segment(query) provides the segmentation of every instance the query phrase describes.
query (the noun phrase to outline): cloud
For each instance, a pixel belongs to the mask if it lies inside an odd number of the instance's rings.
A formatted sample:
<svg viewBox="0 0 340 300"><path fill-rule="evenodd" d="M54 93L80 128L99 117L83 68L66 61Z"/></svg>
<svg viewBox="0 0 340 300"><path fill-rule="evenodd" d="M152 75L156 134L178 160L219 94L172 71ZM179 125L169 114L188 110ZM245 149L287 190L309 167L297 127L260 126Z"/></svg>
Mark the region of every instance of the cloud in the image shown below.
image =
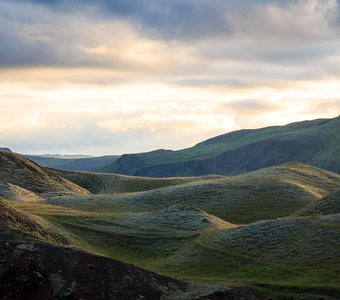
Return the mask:
<svg viewBox="0 0 340 300"><path fill-rule="evenodd" d="M118 0L114 1L100 0L69 1L65 0L2 0L0 5L0 119L3 125L0 134L3 143L26 152L61 152L118 153L149 150L160 147L177 148L189 146L214 135L245 127L251 128L315 117L332 117L339 113L340 44L339 40L340 24L339 0L239 0Z"/></svg>
<svg viewBox="0 0 340 300"><path fill-rule="evenodd" d="M295 42L300 49L296 51L289 50L291 57L298 52L309 56L307 46L304 51L300 48L303 42L324 39L334 39L339 37L339 6L336 0L257 1L234 1L180 0L168 1L144 0L92 1L1 1L0 6L0 37L4 42L1 48L1 65L6 66L24 65L85 66L117 67L129 60L123 54L125 50L149 43L159 44L174 42L170 45L174 50L188 47L188 43L194 43L199 53L200 43L208 43L211 49L219 49L228 39L229 43L219 51L235 52L240 50L244 58L246 50L251 54L260 40L266 41L266 54L273 59L279 60L287 49L284 45L288 40ZM143 49L154 54L165 50L160 47L156 49ZM281 52L277 44L272 45L268 42L280 40ZM139 48L134 53L139 57L143 51ZM243 43L239 41L240 37L244 39ZM130 59L131 64L137 63Z"/></svg>

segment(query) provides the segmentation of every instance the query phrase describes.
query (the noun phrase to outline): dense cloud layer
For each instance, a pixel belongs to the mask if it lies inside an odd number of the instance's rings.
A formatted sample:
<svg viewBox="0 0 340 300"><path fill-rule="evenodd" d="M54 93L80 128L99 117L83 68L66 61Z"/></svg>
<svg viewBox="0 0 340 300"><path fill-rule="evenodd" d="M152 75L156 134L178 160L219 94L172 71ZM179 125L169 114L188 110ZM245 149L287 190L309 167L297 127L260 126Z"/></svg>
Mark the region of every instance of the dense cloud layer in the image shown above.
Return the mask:
<svg viewBox="0 0 340 300"><path fill-rule="evenodd" d="M0 119L4 125L0 131L0 139L4 145L11 145L21 151L60 151L104 153L122 153L164 147L176 148L188 146L212 135L244 127L257 127L307 118L335 116L339 113L340 83L340 0L171 0L118 0L114 1L74 0L19 0L15 1L1 0L0 5L0 103L4 108L0 111ZM53 142L48 142L49 136L54 136Z"/></svg>

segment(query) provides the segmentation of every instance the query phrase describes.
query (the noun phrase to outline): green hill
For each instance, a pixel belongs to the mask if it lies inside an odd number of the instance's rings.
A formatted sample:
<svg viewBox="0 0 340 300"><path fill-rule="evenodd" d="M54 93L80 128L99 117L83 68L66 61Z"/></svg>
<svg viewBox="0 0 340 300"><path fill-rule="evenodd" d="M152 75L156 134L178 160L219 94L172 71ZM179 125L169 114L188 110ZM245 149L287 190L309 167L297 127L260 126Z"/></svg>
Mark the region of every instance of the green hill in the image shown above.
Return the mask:
<svg viewBox="0 0 340 300"><path fill-rule="evenodd" d="M340 173L340 116L332 119L320 119L289 124L285 126L276 126L251 130L242 130L229 133L204 141L191 148L177 151L165 150L158 150L146 153L132 154L123 155L114 162L100 169L105 172L132 175L154 177L195 176L211 174L230 175L240 174L259 169L292 161L297 161L313 165L336 172Z"/></svg>
<svg viewBox="0 0 340 300"><path fill-rule="evenodd" d="M96 283L90 293L96 294L95 285L105 282L112 290L104 289L106 297L115 291L128 298L136 299L154 288L161 299L267 299L336 299L340 297L339 272L340 259L338 197L340 186L340 175L315 167L296 162L275 166L232 177L212 176L173 178L146 178L112 174L66 171L46 169L17 154L0 152L0 194L6 200L0 199L0 241L3 245L0 249L0 296L13 297L17 294L8 288L16 286L33 288L45 298L47 291L39 288L40 277L53 278L45 284L58 295L71 294L83 299L89 296L82 289L88 287L87 274L100 276L90 282ZM105 273L111 263L124 267L129 263L151 271L133 268L111 277L114 267ZM27 264L13 266L8 255L17 261L27 256ZM129 287L129 294L124 293L125 288L116 290L116 283ZM56 278L66 280L62 287L55 287ZM74 248L101 255L101 258L79 251ZM179 278L179 280L160 276L152 272ZM76 280L81 289L73 288L71 283ZM65 244L62 249L55 244ZM94 268L100 260L104 263ZM117 262L111 259L118 259L126 263ZM158 283L151 278L159 278ZM140 289L145 284L147 290ZM171 284L162 284L163 280ZM70 266L73 271L68 273Z"/></svg>
<svg viewBox="0 0 340 300"><path fill-rule="evenodd" d="M67 179L95 194L109 194L116 193L137 192L151 190L170 186L174 186L186 183L205 180L211 180L219 178L223 178L223 176L213 176L213 175L202 177L188 177L166 178L151 178L111 174L101 173L68 171L51 169L51 171L58 175Z"/></svg>
<svg viewBox="0 0 340 300"><path fill-rule="evenodd" d="M139 192L113 194L107 195L71 196L51 198L47 202L51 204L59 205L71 208L90 211L94 210L104 212L114 211L137 212L144 212L167 208L174 205L188 205L196 207L208 213L237 224L248 223L265 219L270 219L287 216L330 193L340 189L340 175L317 168L297 163L289 163L281 166L273 167L234 177L224 177L208 180L204 177L199 180L178 185Z"/></svg>
<svg viewBox="0 0 340 300"><path fill-rule="evenodd" d="M309 205L303 208L296 213L297 216L302 216L321 215L336 214L340 214L340 190L338 190L338 191L320 199L315 201Z"/></svg>

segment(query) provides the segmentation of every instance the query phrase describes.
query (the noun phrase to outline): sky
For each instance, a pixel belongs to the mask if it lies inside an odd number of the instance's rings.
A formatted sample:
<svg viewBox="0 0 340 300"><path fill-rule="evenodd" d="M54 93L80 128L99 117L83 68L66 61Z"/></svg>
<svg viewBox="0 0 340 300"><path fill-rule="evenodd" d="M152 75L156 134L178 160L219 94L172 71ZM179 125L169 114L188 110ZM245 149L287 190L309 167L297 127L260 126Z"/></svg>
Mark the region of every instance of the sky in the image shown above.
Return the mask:
<svg viewBox="0 0 340 300"><path fill-rule="evenodd" d="M174 150L189 147L205 139L234 130L284 124L309 119L337 117L340 113L340 0L97 0L0 0L0 145L21 153L41 154L46 153L103 155L142 152L161 148Z"/></svg>

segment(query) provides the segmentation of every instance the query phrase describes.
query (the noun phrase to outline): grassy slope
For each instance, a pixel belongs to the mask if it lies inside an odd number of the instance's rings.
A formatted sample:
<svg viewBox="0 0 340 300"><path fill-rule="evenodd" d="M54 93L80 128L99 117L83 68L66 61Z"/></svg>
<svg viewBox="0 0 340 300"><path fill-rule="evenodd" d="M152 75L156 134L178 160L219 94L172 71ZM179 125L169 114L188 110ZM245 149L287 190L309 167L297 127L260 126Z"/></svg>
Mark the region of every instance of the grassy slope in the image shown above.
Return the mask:
<svg viewBox="0 0 340 300"><path fill-rule="evenodd" d="M253 130L243 130L234 132L219 136L198 144L194 147L178 151L161 150L145 153L124 155L116 161L109 165L101 169L101 171L125 174L150 175L148 176L159 177L158 173L167 176L174 174L179 175L216 173L229 175L227 167L233 160L225 162L226 166L222 166L218 157L215 169L200 170L208 167L205 165L215 163L211 159L229 151L239 150L250 152L251 148L258 148L258 155L259 167L252 166L253 169L260 168L266 165L268 166L279 163L296 159L300 159L305 162L333 170L339 172L340 134L338 129L340 126L340 117L332 119L323 119L289 124L285 126L276 126ZM271 155L269 142L280 143L280 149L285 143L290 148L295 146L300 148L299 151L305 151L307 155L294 151L296 158L282 157L272 157L272 161L266 162L267 157ZM185 171L181 170L176 174L176 164L185 162L208 159L205 163L192 173L188 173L188 168L194 168L190 164L183 167ZM163 173L158 170L165 167L168 168ZM237 172L242 173L241 166ZM154 170L152 166L158 166ZM175 167L170 165L175 163ZM268 149L265 148L268 143ZM261 164L262 159L264 164Z"/></svg>
<svg viewBox="0 0 340 300"><path fill-rule="evenodd" d="M286 216L332 192L340 189L340 176L333 173L296 163L290 163L285 165L231 178L204 178L200 181L196 179L174 186L159 188L158 183L153 186L154 190L129 193L115 193L110 195L64 196L37 203L11 202L17 209L41 217L65 237L74 245L95 253L113 257L161 273L204 282L252 284L278 290L274 293L289 293L336 294L339 287L339 259L338 254L339 216L310 217L275 219L279 217ZM124 191L136 178L128 177L128 184L119 178L118 182L123 185L120 191ZM252 223L244 226L236 227L227 222L236 223ZM272 220L253 223L264 218ZM317 257L317 265L311 262ZM98 174L94 176L108 176ZM178 204L187 206L173 206Z"/></svg>
<svg viewBox="0 0 340 300"><path fill-rule="evenodd" d="M33 216L28 213L21 212L12 207L6 199L0 198L0 239L9 240L7 239L25 240L28 238L51 242L56 243L62 243L64 244L68 242L66 238L61 234L52 226L52 227L46 222L37 216Z"/></svg>
<svg viewBox="0 0 340 300"><path fill-rule="evenodd" d="M23 188L13 184L5 182L0 182L0 197L2 197L10 200L22 202L28 202L41 201L44 199L43 198L35 193Z"/></svg>
<svg viewBox="0 0 340 300"><path fill-rule="evenodd" d="M49 203L82 210L105 212L115 211L128 212L146 212L164 208L174 205L191 205L236 224L248 223L260 220L287 216L318 199L340 188L340 175L312 167L296 163L292 163L281 166L269 168L240 176L214 179L198 181L175 186L162 188L136 193L126 193L107 195L92 195L81 197L60 197L48 199Z"/></svg>
<svg viewBox="0 0 340 300"><path fill-rule="evenodd" d="M295 215L300 216L324 215L333 214L340 214L340 190L338 190L338 191L320 199L315 201L314 202L298 211Z"/></svg>
<svg viewBox="0 0 340 300"><path fill-rule="evenodd" d="M138 177L110 174L106 174L87 172L64 171L60 170L50 170L53 172L69 180L95 194L109 194L114 193L137 192L150 190L192 182L204 180L212 180L218 178L223 178L223 176L190 177L172 178L158 178L160 179L152 178Z"/></svg>
<svg viewBox="0 0 340 300"><path fill-rule="evenodd" d="M205 223L206 227L198 229L195 225L189 230L187 222L182 226L176 222L172 223L168 220L176 219L171 216L171 210L167 214L166 223L154 221L165 212L148 214L136 214L81 212L73 211L72 215L68 209L39 204L32 204L30 211L41 216L62 231L74 245L93 252L113 257L161 273L201 282L214 282L222 285L226 283L242 284L271 285L277 289L290 289L294 292L322 287L323 292L330 293L339 288L339 267L338 247L339 221L331 218L322 220L301 218L293 218L293 227L289 218L256 223L232 229L232 238L228 237L231 225L222 221ZM24 203L15 203L20 209L27 209ZM329 245L329 240L333 240L332 248ZM198 218L192 220L195 224Z"/></svg>

